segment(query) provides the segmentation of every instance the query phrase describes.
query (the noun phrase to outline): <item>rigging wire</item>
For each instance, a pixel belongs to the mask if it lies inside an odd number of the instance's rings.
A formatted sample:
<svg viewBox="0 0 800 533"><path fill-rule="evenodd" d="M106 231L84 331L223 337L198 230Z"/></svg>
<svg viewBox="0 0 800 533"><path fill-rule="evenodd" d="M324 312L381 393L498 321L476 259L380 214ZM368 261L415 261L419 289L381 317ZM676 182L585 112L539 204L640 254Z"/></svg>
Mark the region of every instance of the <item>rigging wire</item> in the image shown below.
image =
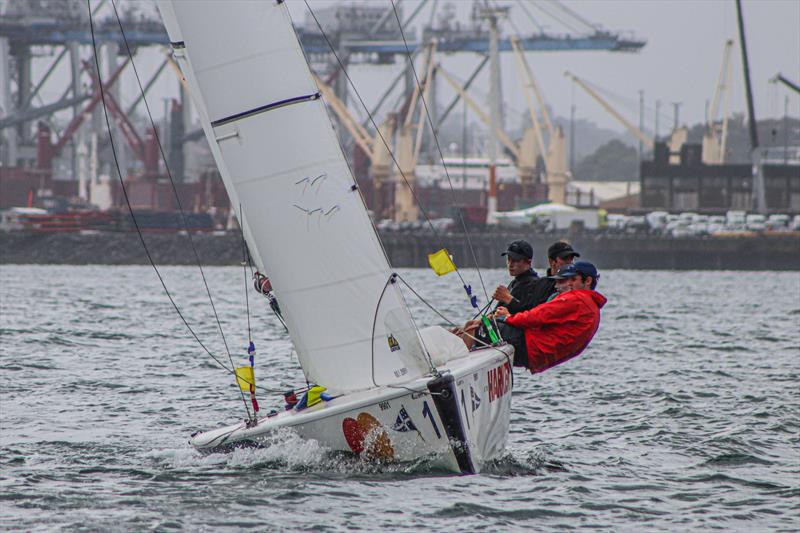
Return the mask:
<svg viewBox="0 0 800 533"><path fill-rule="evenodd" d="M574 26L557 15L551 12L543 7L543 2L534 2L534 0L530 0L530 4L538 9L565 27L579 35L583 33L580 29Z"/></svg>
<svg viewBox="0 0 800 533"><path fill-rule="evenodd" d="M435 132L435 128L428 107L413 61L394 0L390 0L392 5L395 17L398 23L401 36L403 41L410 67L412 71L426 115L437 150L440 156L447 180L450 188L452 201L455 205L455 191L444 157L440 144L439 139ZM458 209L458 214L475 266L486 300L488 301L489 297L486 288L468 230L464 221L462 212ZM426 84L432 81L427 79Z"/></svg>
<svg viewBox="0 0 800 533"><path fill-rule="evenodd" d="M517 0L517 4L523 11L526 15L529 20L535 25L541 35L545 33L543 27L537 22L535 18L526 6L523 0Z"/></svg>
<svg viewBox="0 0 800 533"><path fill-rule="evenodd" d="M230 352L228 351L231 367L229 368L212 353L200 339L181 311L169 290L148 248L140 227L135 217L119 164L107 110L104 87L100 73L100 69L91 5L91 1L87 0L94 59L106 124L109 136L109 141L120 181L122 191L133 222L146 255L174 309L191 334L204 351L223 369L235 377L236 373ZM214 306L210 291L197 254L173 180L163 150L151 113L144 94L139 76L134 63L131 50L124 32L116 6L112 0L115 15L133 67L154 132L176 199L181 214L182 220L193 249L213 308ZM222 329L215 307L214 312L221 335ZM242 393L244 405L249 417L249 409ZM227 351L227 343L225 345Z"/></svg>
<svg viewBox="0 0 800 533"><path fill-rule="evenodd" d="M309 5L308 0L303 0L306 6L328 46L338 63L350 86L369 116L369 120L375 129L377 134L381 139L388 152L399 172L403 180L406 184L432 231L438 238L439 236L418 196L402 170L393 152L390 148L388 142L384 137L360 94L354 84L342 61L321 25L314 12Z"/></svg>
<svg viewBox="0 0 800 533"><path fill-rule="evenodd" d="M132 68L139 88L142 95L142 99L149 119L153 128L153 133L160 152L176 203L178 207L182 222L192 249L204 285L208 296L209 300L220 334L233 367L233 363L229 348L223 330L199 256L186 220L185 213L172 175L163 148L150 108L145 96L143 86L133 59L131 50L117 10L115 0L111 0L111 4L128 54L130 58Z"/></svg>
<svg viewBox="0 0 800 533"><path fill-rule="evenodd" d="M505 120L507 125L506 129L510 131L515 127L522 129L530 122L529 112L527 109L523 111L522 109L513 105L508 102L504 102ZM469 92L482 101L487 101L489 97L488 93L476 87L473 86L469 88ZM463 87L467 85L467 80L448 70L447 74L456 81ZM546 100L543 93L543 99Z"/></svg>
<svg viewBox="0 0 800 533"><path fill-rule="evenodd" d="M402 179L407 186L430 228L433 234L436 238L441 248L445 248L441 236L434 226L418 196L399 164L393 151L390 147L388 142L377 125L365 102L355 86L345 66L342 61L321 25L316 15L309 4L308 0L304 0L305 5L315 22L320 32L338 63L349 84L362 106L366 111L370 122L373 126L397 169ZM458 269L456 269L456 273L464 286L468 285Z"/></svg>
<svg viewBox="0 0 800 533"><path fill-rule="evenodd" d="M339 65L350 86L365 110L372 124L417 204L441 247L445 248L439 234L436 230L414 189L409 182L387 142L351 78L345 66L336 51L307 0L304 0L305 5L315 22L320 32ZM416 81L421 100L424 105L427 119L432 131L434 130L432 121L413 62L413 57L408 47L396 7L392 0L393 12L397 20L406 50L408 59ZM487 301L491 304L480 270L472 243L461 212L459 212L459 216L483 291ZM434 133L433 135L448 181L453 201L455 201L455 191L447 168L438 138ZM458 269L455 270L468 295L473 298L466 282ZM377 387L374 376L374 342L371 356L372 380ZM378 301L378 306L392 278L390 277L383 289ZM430 355L425 348L426 355L432 369L437 372ZM376 308L373 326L373 339L377 312ZM422 299L418 293L411 289L418 298ZM404 281L405 285L410 288L408 284ZM430 304L423 300L431 308ZM445 318L449 323L453 322Z"/></svg>
<svg viewBox="0 0 800 533"><path fill-rule="evenodd" d="M144 239L136 217L134 215L126 187L123 180L117 157L106 106L105 101L104 87L100 75L100 68L96 48L96 41L94 33L93 18L90 13L89 19L96 70L98 71L98 80L106 123L109 133L110 143L122 189L123 195L131 213L132 220L147 257L162 285L166 294L179 316L195 339L204 350L227 370L231 371L212 354L199 338L187 321L178 307L174 299L166 286L165 282L152 257ZM87 0L87 4L90 8L90 0Z"/></svg>
<svg viewBox="0 0 800 533"><path fill-rule="evenodd" d="M592 32L598 32L598 27L576 12L567 6L561 1L555 0L554 5L570 16L574 19L583 24Z"/></svg>

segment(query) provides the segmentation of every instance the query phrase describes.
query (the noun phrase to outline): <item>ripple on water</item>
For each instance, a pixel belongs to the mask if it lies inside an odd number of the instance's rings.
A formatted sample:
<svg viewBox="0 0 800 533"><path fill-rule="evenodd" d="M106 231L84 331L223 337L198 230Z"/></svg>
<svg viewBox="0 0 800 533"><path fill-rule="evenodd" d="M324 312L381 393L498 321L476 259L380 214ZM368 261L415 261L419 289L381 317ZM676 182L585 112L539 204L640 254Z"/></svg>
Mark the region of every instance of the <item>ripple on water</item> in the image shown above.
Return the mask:
<svg viewBox="0 0 800 533"><path fill-rule="evenodd" d="M33 531L68 530L322 530L559 531L569 529L624 531L746 530L795 531L800 520L797 456L800 402L797 391L800 273L748 277L726 272L649 272L645 284L638 272L606 271L600 286L609 299L597 337L582 356L543 374L515 374L511 431L506 452L488 463L480 476L459 476L440 469L434 457L403 464L370 463L350 454L334 453L291 432L276 434L261 447L201 456L185 442L194 430L218 427L241 417L241 399L231 381L188 335L147 267L2 267L0 277L4 313L0 313L0 516L0 529ZM258 348L256 371L261 384L278 391L303 381L289 342L263 302L251 299L251 332ZM195 268L166 267L166 281L198 335L216 355L226 353ZM230 346L245 347L248 336L240 268L209 268L206 272ZM403 276L449 316L467 317L461 286L422 270L403 270ZM418 324L439 323L439 318L411 295L408 299ZM266 410L282 407L281 393L259 392L259 401ZM483 271L487 287L507 280L504 271ZM465 269L465 280L478 287L476 272ZM45 273L54 281L45 287L35 281Z"/></svg>

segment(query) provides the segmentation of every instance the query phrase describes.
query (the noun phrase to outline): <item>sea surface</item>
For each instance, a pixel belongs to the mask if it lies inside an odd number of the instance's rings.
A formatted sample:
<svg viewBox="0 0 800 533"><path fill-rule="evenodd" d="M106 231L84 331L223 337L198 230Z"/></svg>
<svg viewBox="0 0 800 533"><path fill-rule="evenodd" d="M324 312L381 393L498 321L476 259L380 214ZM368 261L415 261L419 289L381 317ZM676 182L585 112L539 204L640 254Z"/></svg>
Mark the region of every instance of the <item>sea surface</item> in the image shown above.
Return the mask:
<svg viewBox="0 0 800 533"><path fill-rule="evenodd" d="M580 357L540 375L516 373L508 451L479 475L455 476L424 463L379 465L329 453L314 442L281 433L265 448L201 456L186 443L191 432L232 423L243 417L242 401L233 383L189 334L150 267L3 266L0 270L0 528L9 531L348 531L563 531L567 530L648 531L799 531L800 514L800 273L732 272L604 271L599 288L609 299L594 344ZM256 373L261 386L281 391L303 381L289 342L263 298L250 291L250 327L257 349ZM208 349L227 363L227 355L197 267L162 267L162 275L179 308ZM235 266L205 269L227 344L240 362L249 337L243 271ZM428 270L400 270L403 276L446 315L459 322L471 313L456 276L437 278ZM409 297L419 324L442 323L425 305ZM508 279L503 270L481 271L489 288ZM261 392L263 409L281 408L281 395ZM477 272L466 270L464 275L482 295Z"/></svg>

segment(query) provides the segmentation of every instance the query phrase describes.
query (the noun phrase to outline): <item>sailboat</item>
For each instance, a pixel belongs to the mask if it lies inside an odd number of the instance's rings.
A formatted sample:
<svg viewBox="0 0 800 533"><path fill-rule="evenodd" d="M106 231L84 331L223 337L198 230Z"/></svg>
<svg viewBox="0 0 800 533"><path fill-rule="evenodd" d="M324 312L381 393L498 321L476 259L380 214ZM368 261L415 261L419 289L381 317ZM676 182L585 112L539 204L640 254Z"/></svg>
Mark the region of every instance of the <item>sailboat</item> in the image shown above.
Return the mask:
<svg viewBox="0 0 800 533"><path fill-rule="evenodd" d="M461 339L439 326L417 329L348 165L297 37L283 0L216 2L204 0L158 0L159 9L232 205L241 207L237 215L255 267L269 277L306 380L326 389L326 396L302 409L294 408L193 435L190 443L201 452L258 443L280 428L289 428L333 451L346 451L386 461L411 461L427 458L455 472L474 473L503 451L508 435L512 377L513 346L501 343L469 352Z"/></svg>

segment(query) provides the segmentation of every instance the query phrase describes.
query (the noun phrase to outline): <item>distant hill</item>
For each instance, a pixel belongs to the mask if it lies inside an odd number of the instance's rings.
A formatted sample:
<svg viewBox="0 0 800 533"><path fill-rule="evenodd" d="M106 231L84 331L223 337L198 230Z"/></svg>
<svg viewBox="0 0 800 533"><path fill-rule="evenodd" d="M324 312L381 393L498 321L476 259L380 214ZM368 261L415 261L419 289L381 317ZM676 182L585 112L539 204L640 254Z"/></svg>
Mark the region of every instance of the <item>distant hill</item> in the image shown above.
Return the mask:
<svg viewBox="0 0 800 533"><path fill-rule="evenodd" d="M579 160L573 170L574 179L585 181L633 181L638 180L638 162L637 149L624 143L618 139L613 139L599 147L594 152Z"/></svg>

